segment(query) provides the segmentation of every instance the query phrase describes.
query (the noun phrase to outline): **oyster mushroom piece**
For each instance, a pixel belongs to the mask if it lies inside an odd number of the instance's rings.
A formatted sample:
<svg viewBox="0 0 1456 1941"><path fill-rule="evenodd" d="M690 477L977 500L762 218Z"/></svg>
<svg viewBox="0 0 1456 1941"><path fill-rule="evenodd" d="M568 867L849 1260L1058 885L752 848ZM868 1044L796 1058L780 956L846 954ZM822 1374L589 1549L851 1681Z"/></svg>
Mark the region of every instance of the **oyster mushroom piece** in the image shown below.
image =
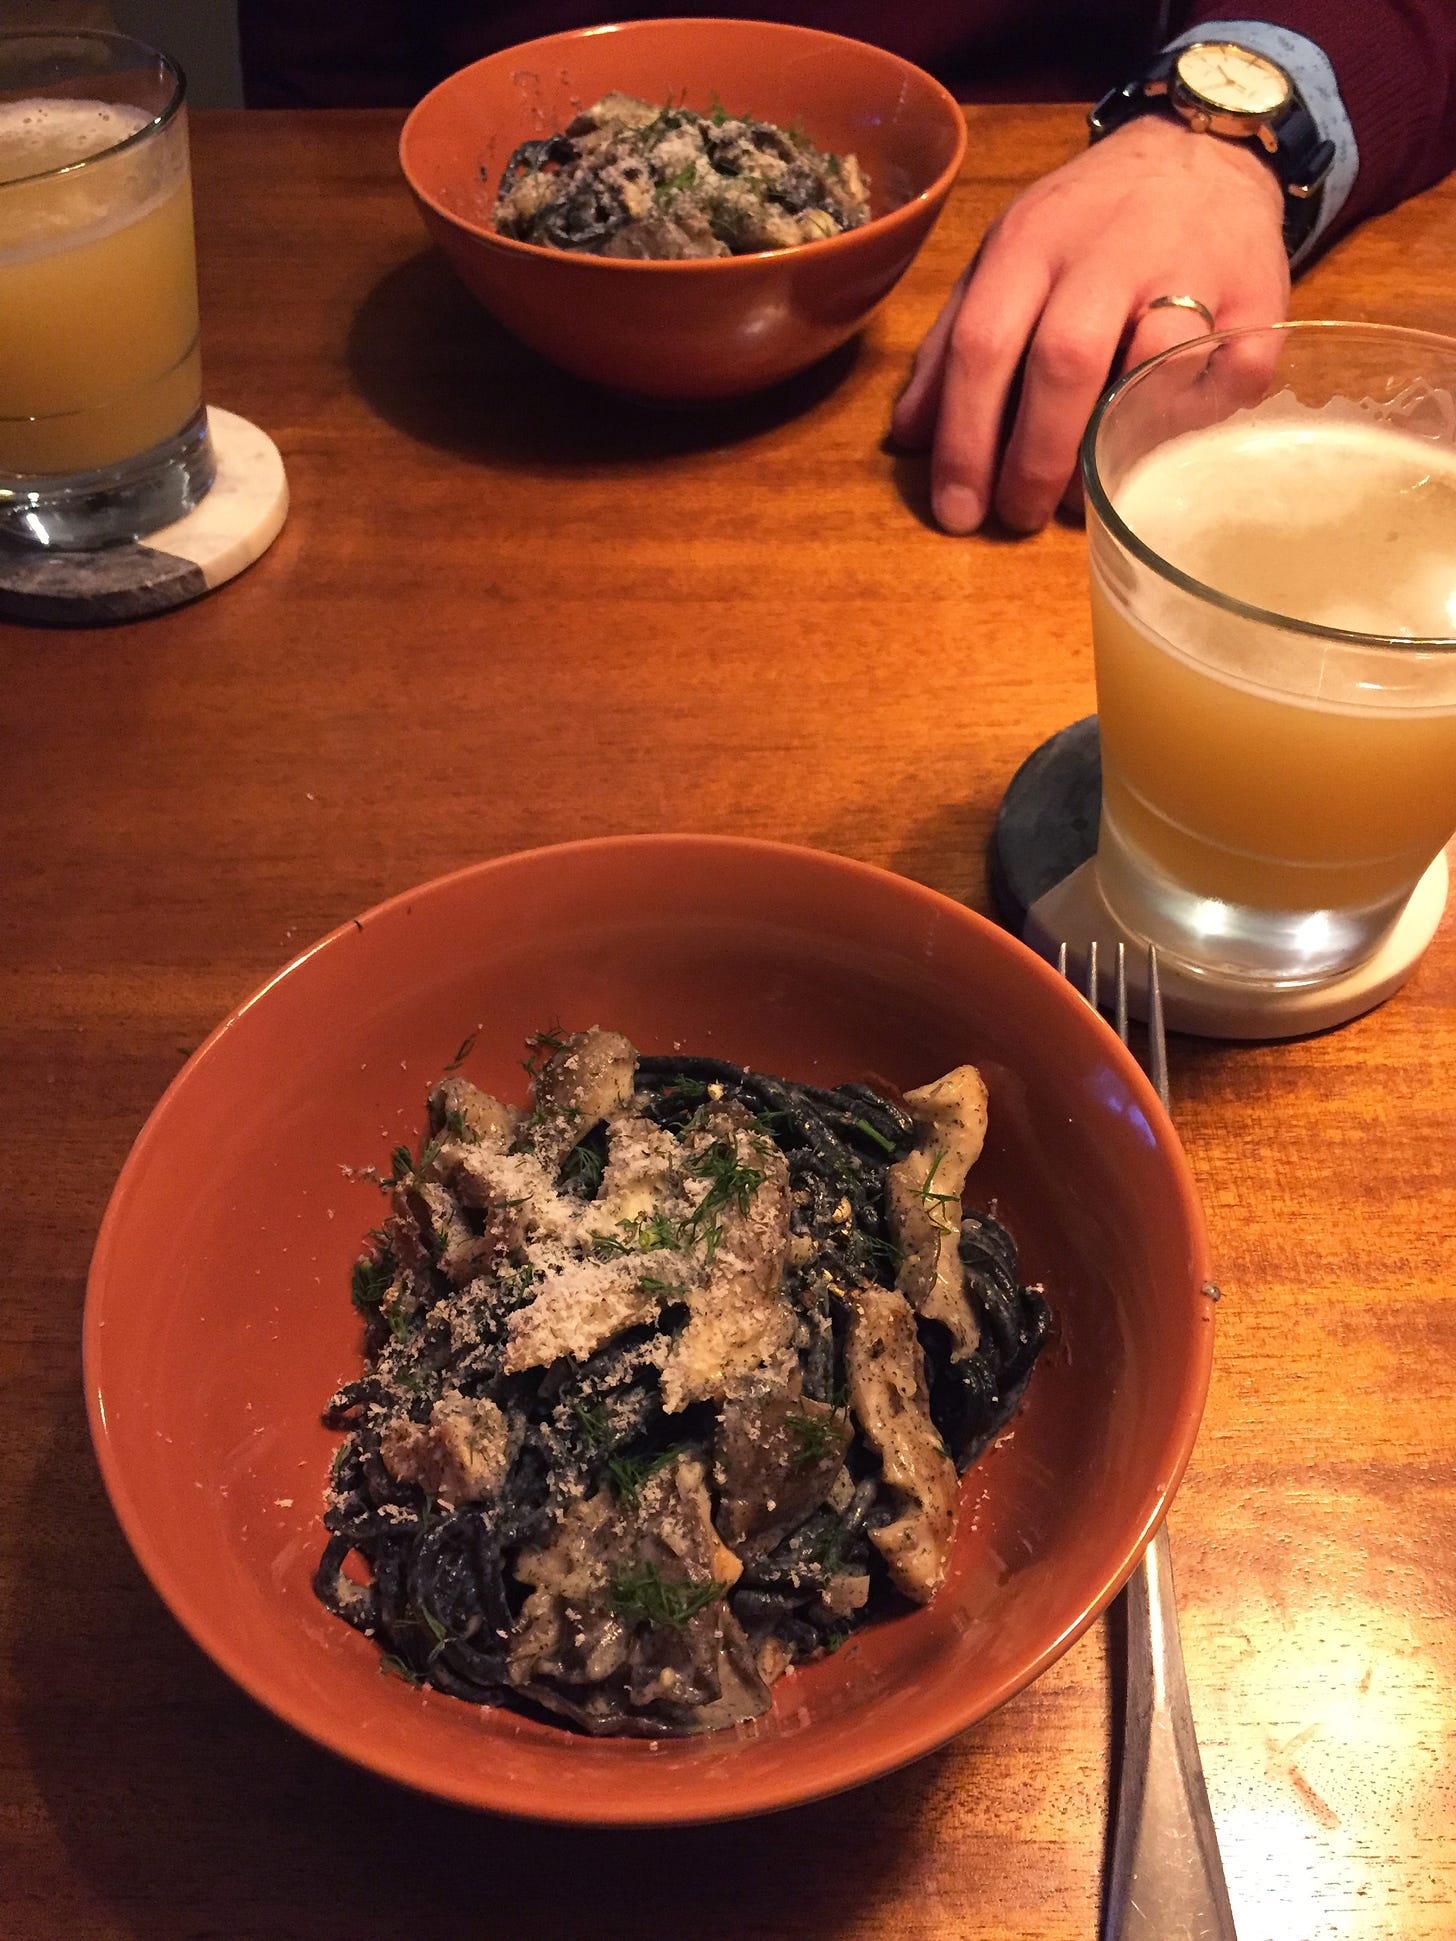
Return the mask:
<svg viewBox="0 0 1456 1941"><path fill-rule="evenodd" d="M568 137L584 136L600 128L642 128L655 121L662 113L661 106L647 102L618 90L612 90L575 116L564 131Z"/></svg>
<svg viewBox="0 0 1456 1941"><path fill-rule="evenodd" d="M893 1491L901 1513L889 1525L870 1531L870 1539L885 1559L896 1587L919 1603L929 1602L944 1580L954 1535L957 1494L956 1469L931 1418L923 1355L912 1310L901 1293L870 1283L850 1289L846 1357L852 1411L864 1434L880 1456L884 1480Z"/></svg>
<svg viewBox="0 0 1456 1941"><path fill-rule="evenodd" d="M604 1491L590 1498L570 1503L549 1542L520 1551L513 1573L532 1589L510 1634L508 1672L511 1683L523 1689L540 1677L575 1685L597 1685L621 1670L627 1659L628 1629L610 1607L612 1561L618 1541L617 1520L610 1495Z"/></svg>
<svg viewBox="0 0 1456 1941"><path fill-rule="evenodd" d="M645 1482L634 1504L624 1503L608 1490L569 1506L550 1543L520 1553L515 1574L532 1587L509 1644L509 1676L513 1686L592 1731L644 1735L705 1731L761 1714L771 1697L724 1596L742 1567L714 1532L702 1464L685 1454Z"/></svg>
<svg viewBox="0 0 1456 1941"><path fill-rule="evenodd" d="M805 1396L781 1392L730 1398L720 1411L715 1442L715 1467L720 1499L719 1524L725 1541L747 1562L767 1554L823 1504L841 1471L854 1429L847 1413Z"/></svg>
<svg viewBox="0 0 1456 1941"><path fill-rule="evenodd" d="M557 1046L536 1077L533 1090L535 1113L526 1133L531 1147L547 1173L554 1175L566 1157L597 1124L631 1103L638 1053L622 1034L593 1028L568 1035Z"/></svg>
<svg viewBox="0 0 1456 1941"><path fill-rule="evenodd" d="M704 1256L700 1279L687 1295L688 1321L673 1341L662 1370L661 1389L664 1409L675 1414L695 1401L720 1400L749 1386L798 1390L798 1371L793 1349L798 1329L797 1317L782 1287L791 1205L787 1164L780 1150L758 1132L740 1107L725 1107L709 1114L685 1142L684 1172L690 1179L707 1181L687 1222L693 1248Z"/></svg>
<svg viewBox="0 0 1456 1941"><path fill-rule="evenodd" d="M502 1102L457 1074L442 1079L432 1090L428 1099L430 1125L434 1134L503 1151L514 1136L521 1115L519 1108Z"/></svg>
<svg viewBox="0 0 1456 1941"><path fill-rule="evenodd" d="M633 1256L603 1261L585 1258L539 1273L533 1298L510 1316L502 1369L509 1375L567 1357L583 1362L628 1328L654 1317L664 1297L660 1283L643 1284L641 1257Z"/></svg>
<svg viewBox="0 0 1456 1941"><path fill-rule="evenodd" d="M903 1257L896 1286L920 1316L942 1323L950 1333L952 1360L969 1359L979 1346L979 1329L965 1296L963 1271L959 1258L960 1200L967 1175L983 1148L987 1119L987 1092L977 1068L966 1064L905 1095L905 1102L922 1136L916 1149L889 1169L887 1188L890 1222Z"/></svg>
<svg viewBox="0 0 1456 1941"><path fill-rule="evenodd" d="M388 1472L398 1481L417 1484L449 1510L464 1502L488 1501L496 1496L504 1484L514 1452L511 1425L499 1407L488 1398L467 1398L459 1390L447 1388L432 1409L428 1425L399 1416L386 1425L380 1437L380 1455Z"/></svg>
<svg viewBox="0 0 1456 1941"><path fill-rule="evenodd" d="M631 1113L625 1113L607 1123L607 1158L590 1218L591 1230L610 1235L661 1212L675 1218L685 1208L676 1174L679 1157L678 1141L671 1132Z"/></svg>

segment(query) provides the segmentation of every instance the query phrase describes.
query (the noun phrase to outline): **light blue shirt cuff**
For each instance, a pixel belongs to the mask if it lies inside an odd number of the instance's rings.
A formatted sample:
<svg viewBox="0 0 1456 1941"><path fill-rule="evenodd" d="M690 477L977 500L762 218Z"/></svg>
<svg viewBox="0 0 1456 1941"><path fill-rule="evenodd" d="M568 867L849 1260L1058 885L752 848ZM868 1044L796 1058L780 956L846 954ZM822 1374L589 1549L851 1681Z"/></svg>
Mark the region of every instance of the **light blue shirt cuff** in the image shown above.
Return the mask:
<svg viewBox="0 0 1456 1941"><path fill-rule="evenodd" d="M1333 223L1355 185L1359 166L1358 144L1329 58L1315 42L1289 29L1258 20L1230 19L1203 22L1167 43L1168 52L1200 40L1229 40L1272 59L1291 76L1321 135L1333 144L1336 155L1322 187L1319 213L1313 228L1290 262L1296 272L1316 248L1322 235Z"/></svg>

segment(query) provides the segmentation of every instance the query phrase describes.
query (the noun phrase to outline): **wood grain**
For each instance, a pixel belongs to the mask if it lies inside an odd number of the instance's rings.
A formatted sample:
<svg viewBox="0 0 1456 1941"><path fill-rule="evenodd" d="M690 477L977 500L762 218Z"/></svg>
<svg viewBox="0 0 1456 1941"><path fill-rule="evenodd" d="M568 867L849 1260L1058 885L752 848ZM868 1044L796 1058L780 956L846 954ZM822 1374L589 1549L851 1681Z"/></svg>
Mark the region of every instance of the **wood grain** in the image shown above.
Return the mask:
<svg viewBox="0 0 1456 1941"><path fill-rule="evenodd" d="M286 455L294 510L274 551L227 590L181 613L110 631L2 633L0 1093L5 1145L0 1438L0 1933L46 1941L481 1934L507 1941L694 1935L706 1941L1083 1941L1095 1933L1108 1769L1108 1635L1097 1629L1019 1700L917 1767L841 1799L756 1824L638 1837L518 1828L421 1801L338 1764L254 1708L183 1637L146 1586L110 1515L86 1445L78 1361L84 1275L101 1210L129 1143L185 1054L226 1010L304 943L386 894L482 856L577 835L676 828L774 835L863 856L985 908L984 848L1000 793L1030 747L1094 705L1080 532L1059 527L1030 542L946 539L926 522L924 466L884 447L887 412L912 350L991 215L1019 185L1079 146L1074 109L975 108L967 172L935 237L857 348L783 396L704 416L635 410L553 377L488 324L429 254L394 165L394 115L198 115L194 131L208 396L267 427ZM1225 1302L1203 1437L1173 1517L1190 1678L1243 1941L1423 1941L1456 1933L1456 1509L1456 1199L1451 1166L1456 933L1451 915L1407 990L1344 1031L1282 1047L1174 1044L1173 1092L1205 1200ZM1343 242L1296 290L1295 311L1452 327L1456 185L1446 185Z"/></svg>

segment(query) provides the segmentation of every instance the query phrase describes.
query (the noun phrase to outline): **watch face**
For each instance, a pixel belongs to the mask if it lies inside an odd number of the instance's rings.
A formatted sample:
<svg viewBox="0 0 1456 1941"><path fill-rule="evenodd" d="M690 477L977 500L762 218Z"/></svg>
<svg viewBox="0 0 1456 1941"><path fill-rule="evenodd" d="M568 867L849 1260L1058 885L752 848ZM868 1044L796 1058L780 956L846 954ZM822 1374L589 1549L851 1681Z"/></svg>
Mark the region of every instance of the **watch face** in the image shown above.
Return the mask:
<svg viewBox="0 0 1456 1941"><path fill-rule="evenodd" d="M1264 57L1235 43L1195 43L1180 52L1174 67L1179 84L1202 103L1222 112L1262 118L1279 110L1291 99L1291 84L1282 69Z"/></svg>

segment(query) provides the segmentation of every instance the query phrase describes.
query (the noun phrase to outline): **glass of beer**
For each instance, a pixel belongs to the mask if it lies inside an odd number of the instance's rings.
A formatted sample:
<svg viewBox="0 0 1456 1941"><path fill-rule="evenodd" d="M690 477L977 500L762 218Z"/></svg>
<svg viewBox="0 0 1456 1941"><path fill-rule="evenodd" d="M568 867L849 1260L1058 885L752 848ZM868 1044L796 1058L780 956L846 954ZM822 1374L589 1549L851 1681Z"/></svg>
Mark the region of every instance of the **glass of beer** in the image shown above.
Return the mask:
<svg viewBox="0 0 1456 1941"><path fill-rule="evenodd" d="M1198 338L1138 367L1104 396L1083 446L1102 779L1097 885L1122 929L1156 944L1165 962L1190 975L1284 988L1314 987L1347 973L1373 955L1456 827L1456 340L1402 328L1311 321Z"/></svg>
<svg viewBox="0 0 1456 1941"><path fill-rule="evenodd" d="M98 32L0 33L0 535L22 544L83 549L141 536L181 516L206 493L214 473L202 400L195 262L183 76L167 57L124 35Z"/></svg>

